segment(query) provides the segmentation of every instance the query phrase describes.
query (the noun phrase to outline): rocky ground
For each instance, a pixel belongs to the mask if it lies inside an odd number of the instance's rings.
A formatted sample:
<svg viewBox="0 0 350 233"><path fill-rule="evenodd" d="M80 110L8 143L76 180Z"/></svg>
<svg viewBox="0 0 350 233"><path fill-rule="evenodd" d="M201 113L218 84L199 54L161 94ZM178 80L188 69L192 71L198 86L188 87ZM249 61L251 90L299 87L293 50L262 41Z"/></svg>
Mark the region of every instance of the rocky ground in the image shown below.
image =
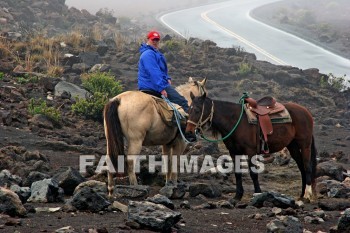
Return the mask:
<svg viewBox="0 0 350 233"><path fill-rule="evenodd" d="M295 163L279 154L272 155L270 163L266 163L266 171L260 175L262 189L278 199L280 194L288 195L282 199L289 204L285 205L273 199L265 199L261 205L251 200L254 188L248 174L244 175L245 194L241 203L232 200L235 190L235 175L207 174L183 174L179 177L183 184L175 196L161 189L165 183L162 175L139 174L139 178L143 186L130 191L125 186L119 190L128 190L111 201L106 198L105 175L95 175L91 169L82 177L78 172L80 155L94 155L98 157L105 154L105 141L102 124L73 114L70 107L75 101L58 89L57 83L64 81L69 83L62 89L68 91L71 86L81 88L80 74L88 67L92 68L99 61L106 65L127 90L136 89L136 82L138 43L130 39L124 48L109 42L107 48L96 41L91 41L97 51L79 53L80 59L68 63L61 78L55 78L32 72L14 71L15 65L5 57L1 57L0 71L5 74L0 81L0 184L0 205L0 228L2 232L53 232L63 227L69 227L75 230L63 229L59 232L151 232L150 228L131 218L131 210L142 210L141 205L134 209L129 200L142 201L159 193L170 197L172 204L164 197L160 202L174 209L175 213L165 210L179 221L169 229L173 232L265 232L268 226L286 227L300 233L303 228L312 232L329 232L332 227L337 225L340 217L349 219L350 213L341 214L349 206L350 186L348 175L350 168L350 126L349 91L341 93L330 87L321 87L320 82L322 75L316 69L302 70L296 67L283 67L256 60L254 55L230 49L220 49L212 42L193 39L189 43L195 49L186 51L173 51L163 43L163 48L175 86L184 83L189 76L209 78L207 85L209 97L236 102L245 90L254 98L272 94L281 102L293 101L310 108L315 120L315 137L318 150L318 200L312 203L294 203L300 194L301 184L299 172ZM60 108L62 116L60 124L56 125L44 117L29 115L28 108L31 98L41 98L47 100L48 104ZM201 141L187 146L186 155L199 155L201 160L206 153L217 157L227 152L224 146ZM242 62L251 64L252 71L241 75L239 67ZM159 147L143 148L142 153L159 155L161 151ZM8 188L17 193L24 205L17 203ZM39 189L32 183L47 178L55 178L41 183ZM37 81L25 82L21 78L35 76ZM126 178L118 178L118 184L126 184ZM146 213L154 219L151 213L165 214L154 210ZM91 59L103 48L104 54L99 53L97 59ZM129 217L123 208L129 204ZM78 54L68 48L63 52ZM177 219L176 213L181 213L181 220ZM73 193L77 185L82 183L77 190ZM13 206L3 205L13 202Z"/></svg>

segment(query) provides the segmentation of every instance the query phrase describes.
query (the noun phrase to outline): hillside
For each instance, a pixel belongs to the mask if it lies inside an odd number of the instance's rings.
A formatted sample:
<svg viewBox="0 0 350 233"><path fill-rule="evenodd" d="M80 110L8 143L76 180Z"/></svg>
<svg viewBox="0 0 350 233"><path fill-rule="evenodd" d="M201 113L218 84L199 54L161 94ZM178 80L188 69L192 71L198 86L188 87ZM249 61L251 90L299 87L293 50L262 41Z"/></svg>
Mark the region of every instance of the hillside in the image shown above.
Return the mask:
<svg viewBox="0 0 350 233"><path fill-rule="evenodd" d="M138 53L139 45L148 29L145 25L125 18L117 22L118 17L102 11L95 15L83 10L68 8L62 0L48 1L20 1L15 5L12 0L6 0L0 2L0 181L0 232L53 232L64 227L60 232L153 232L150 228L130 220L122 206L130 206L130 200L143 201L159 193L165 182L162 174L143 172L138 176L139 183L148 187L138 187L123 196L106 197L106 174L96 174L93 165L83 176L78 172L80 155L92 155L98 158L106 154L106 143L102 122L74 112L73 107L77 102L74 94L93 99L81 85L85 76L96 71L109 72L115 81L120 81L125 90L136 90ZM279 66L257 60L254 54L247 53L237 48L218 48L215 43L192 38L188 41L167 35L163 38L161 49L167 59L174 86L185 83L190 76L198 80L207 77L208 96L215 99L237 102L244 92L256 99L268 95L273 96L281 103L292 101L300 104L311 110L314 120L314 133L318 155L318 199L310 204L284 206L268 199L260 206L252 204L253 185L248 173L243 175L245 193L241 202L232 199L236 190L234 174L180 174L179 192L185 195L177 199L170 197L174 210L181 214L181 220L169 229L174 232L266 232L268 224L276 223L281 228L283 218L288 227L316 232L320 231L327 232L337 224L342 211L349 207L350 188L349 184L350 138L350 91L339 92L336 86L327 84L328 75L317 72L317 68L303 70L297 67ZM278 153L266 157L266 171L259 175L263 191L273 191L287 196L286 200L291 203L299 197L301 189L300 173L295 161ZM207 153L216 158L228 152L223 144L213 144L200 140L187 146L186 155L198 155L201 162ZM143 148L142 155L161 155L161 147ZM32 112L35 101L42 104L38 108L52 109L41 115ZM117 177L117 184L128 184L128 176ZM51 181L39 190L34 188L34 183ZM155 211L145 209L140 213L150 217ZM59 113L54 120L47 116L50 111ZM132 196L141 190L147 189L147 193L138 197ZM85 184L87 189L82 188L74 193L78 184ZM18 199L12 198L5 199L14 191ZM28 197L43 193L43 198ZM73 206L72 198L82 204Z"/></svg>

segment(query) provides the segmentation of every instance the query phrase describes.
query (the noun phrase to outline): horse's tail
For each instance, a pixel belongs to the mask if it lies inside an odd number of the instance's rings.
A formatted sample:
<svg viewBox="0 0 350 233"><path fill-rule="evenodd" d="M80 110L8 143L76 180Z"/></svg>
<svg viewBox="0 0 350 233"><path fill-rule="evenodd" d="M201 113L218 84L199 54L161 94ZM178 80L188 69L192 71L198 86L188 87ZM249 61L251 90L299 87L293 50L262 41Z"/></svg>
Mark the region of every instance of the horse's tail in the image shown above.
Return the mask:
<svg viewBox="0 0 350 233"><path fill-rule="evenodd" d="M316 177L317 157L316 159L317 155L317 150L315 144L314 136L312 136L311 153L311 167L312 171L311 175L311 179L313 190L315 189L316 183L315 181Z"/></svg>
<svg viewBox="0 0 350 233"><path fill-rule="evenodd" d="M110 159L116 172L118 168L117 161L118 163L118 155L124 155L124 143L123 134L119 117L118 112L118 107L120 103L119 99L115 98L115 99L110 101L105 105L103 113L104 119L104 125L105 135L107 142L107 155Z"/></svg>

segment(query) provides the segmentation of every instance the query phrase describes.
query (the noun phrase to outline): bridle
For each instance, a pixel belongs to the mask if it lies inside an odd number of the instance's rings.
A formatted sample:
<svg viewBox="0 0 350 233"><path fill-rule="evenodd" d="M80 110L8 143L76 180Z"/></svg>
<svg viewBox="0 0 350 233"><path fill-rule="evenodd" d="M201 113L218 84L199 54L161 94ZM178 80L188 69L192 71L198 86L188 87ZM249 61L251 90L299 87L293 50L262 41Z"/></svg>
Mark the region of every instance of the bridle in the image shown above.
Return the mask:
<svg viewBox="0 0 350 233"><path fill-rule="evenodd" d="M244 100L249 97L247 93L243 93L243 95L240 99L239 102L241 105L241 112L238 120L234 126L231 130L226 136L221 138L217 140L214 140L206 138L202 133L203 132L202 127L205 124L209 121L210 123L210 127L211 127L213 115L214 113L214 103L212 99L212 103L211 112L209 115L205 120L202 120L204 112L204 102L203 104L201 116L198 122L196 123L192 121L188 120L187 122L194 125L196 130L199 129L200 129L201 137L207 141L210 142L218 142L223 141L230 137L236 129L238 126L243 116L244 110Z"/></svg>
<svg viewBox="0 0 350 233"><path fill-rule="evenodd" d="M211 127L213 115L214 113L214 103L215 102L211 101L212 105L211 106L211 111L207 118L203 119L204 112L205 102L203 103L201 115L197 123L194 122L190 120L189 120L186 122L194 125L196 130L199 129L201 133L202 132L203 132L202 126L203 127L208 121L210 124L209 128L210 127Z"/></svg>

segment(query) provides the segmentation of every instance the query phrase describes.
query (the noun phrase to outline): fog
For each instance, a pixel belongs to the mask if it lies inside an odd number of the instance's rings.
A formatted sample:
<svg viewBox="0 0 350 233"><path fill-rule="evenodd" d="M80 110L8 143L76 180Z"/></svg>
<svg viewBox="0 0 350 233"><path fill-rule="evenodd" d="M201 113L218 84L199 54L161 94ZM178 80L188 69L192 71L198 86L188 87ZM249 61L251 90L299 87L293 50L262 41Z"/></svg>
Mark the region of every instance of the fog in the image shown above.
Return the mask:
<svg viewBox="0 0 350 233"><path fill-rule="evenodd" d="M144 15L152 14L156 14L162 12L173 9L194 6L209 3L221 2L219 0L160 0L156 1L152 0L89 0L66 0L66 4L70 7L73 6L79 9L85 9L94 14L101 9L107 8L109 11L113 11L115 16L119 17L121 16L132 17L136 17Z"/></svg>

